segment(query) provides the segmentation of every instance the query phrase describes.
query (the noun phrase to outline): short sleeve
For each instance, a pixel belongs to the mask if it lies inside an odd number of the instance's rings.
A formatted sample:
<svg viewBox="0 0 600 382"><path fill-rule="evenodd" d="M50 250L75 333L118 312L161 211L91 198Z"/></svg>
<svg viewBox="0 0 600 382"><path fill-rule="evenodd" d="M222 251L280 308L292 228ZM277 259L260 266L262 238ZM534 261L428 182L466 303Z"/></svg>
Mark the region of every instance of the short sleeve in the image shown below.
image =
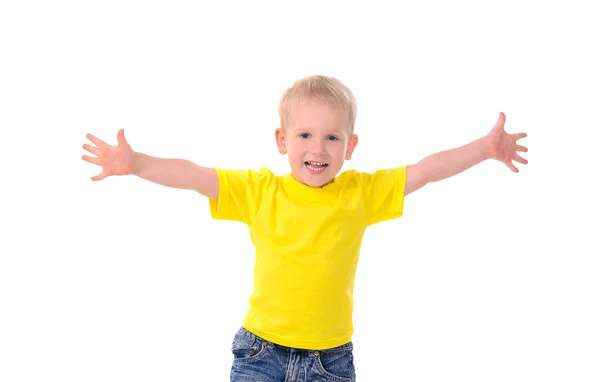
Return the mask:
<svg viewBox="0 0 600 382"><path fill-rule="evenodd" d="M259 207L267 184L269 184L273 174L269 170L263 169L259 172L250 170L235 170L215 169L218 175L219 185L218 200L209 199L210 211L212 218L216 219L238 221L250 225Z"/></svg>
<svg viewBox="0 0 600 382"><path fill-rule="evenodd" d="M361 181L364 191L364 197L368 220L367 224L370 225L387 220L401 217L403 215L404 195L406 183L406 166L381 170L370 173L360 173Z"/></svg>

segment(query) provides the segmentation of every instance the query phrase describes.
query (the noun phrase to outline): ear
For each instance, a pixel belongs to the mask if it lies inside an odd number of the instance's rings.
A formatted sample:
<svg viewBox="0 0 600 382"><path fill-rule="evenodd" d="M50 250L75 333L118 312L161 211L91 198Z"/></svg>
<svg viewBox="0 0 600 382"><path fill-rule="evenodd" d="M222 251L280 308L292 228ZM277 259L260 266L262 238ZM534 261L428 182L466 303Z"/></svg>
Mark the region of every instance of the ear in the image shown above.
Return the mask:
<svg viewBox="0 0 600 382"><path fill-rule="evenodd" d="M353 134L348 143L345 159L348 160L350 160L352 156L353 152L355 148L358 143L358 136L355 134Z"/></svg>
<svg viewBox="0 0 600 382"><path fill-rule="evenodd" d="M282 129L278 127L275 131L275 135L276 141L280 154L286 154L287 152L286 142L284 133Z"/></svg>

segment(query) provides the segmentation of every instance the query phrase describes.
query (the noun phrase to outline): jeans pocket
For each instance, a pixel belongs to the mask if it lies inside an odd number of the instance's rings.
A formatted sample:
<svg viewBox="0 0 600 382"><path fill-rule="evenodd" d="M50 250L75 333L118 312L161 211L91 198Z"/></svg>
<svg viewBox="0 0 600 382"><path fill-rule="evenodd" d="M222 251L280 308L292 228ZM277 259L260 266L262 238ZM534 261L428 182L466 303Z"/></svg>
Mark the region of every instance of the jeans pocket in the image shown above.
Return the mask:
<svg viewBox="0 0 600 382"><path fill-rule="evenodd" d="M355 373L354 358L351 344L348 344L343 347L337 348L334 350L326 350L320 351L316 359L316 366L320 373L329 380L341 382L351 382L355 380Z"/></svg>
<svg viewBox="0 0 600 382"><path fill-rule="evenodd" d="M266 347L263 341L253 334L242 327L235 335L233 341L231 350L234 357L234 363L239 362L247 362L256 359L266 352Z"/></svg>

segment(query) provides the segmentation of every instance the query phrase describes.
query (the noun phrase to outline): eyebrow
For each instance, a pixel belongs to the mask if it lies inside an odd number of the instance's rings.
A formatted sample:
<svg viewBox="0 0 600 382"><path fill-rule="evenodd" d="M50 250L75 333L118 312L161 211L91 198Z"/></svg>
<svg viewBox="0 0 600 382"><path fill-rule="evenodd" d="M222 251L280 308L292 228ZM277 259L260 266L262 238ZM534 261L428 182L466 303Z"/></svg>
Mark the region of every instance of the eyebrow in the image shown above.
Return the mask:
<svg viewBox="0 0 600 382"><path fill-rule="evenodd" d="M300 127L296 128L292 128L291 130L295 133L306 132L312 132L313 129L306 127ZM329 131L324 135L343 135L343 131L341 130L337 130L333 131Z"/></svg>

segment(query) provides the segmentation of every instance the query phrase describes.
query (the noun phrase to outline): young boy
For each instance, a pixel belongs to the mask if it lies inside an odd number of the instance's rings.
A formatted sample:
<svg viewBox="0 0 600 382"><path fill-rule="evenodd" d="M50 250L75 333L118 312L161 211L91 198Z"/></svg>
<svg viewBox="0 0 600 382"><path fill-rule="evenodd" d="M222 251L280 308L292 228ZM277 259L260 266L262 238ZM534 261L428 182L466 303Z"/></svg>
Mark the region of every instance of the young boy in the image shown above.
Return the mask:
<svg viewBox="0 0 600 382"><path fill-rule="evenodd" d="M256 253L254 288L242 326L235 335L232 347L234 357L230 381L355 381L352 337L353 285L362 237L367 227L376 223L402 216L404 197L429 183L448 178L490 158L504 162L513 172L518 172L512 161L528 164L517 152L527 152L526 148L516 143L527 134L507 134L504 130L505 115L501 112L498 122L487 135L461 147L434 154L414 164L367 173L349 170L338 175L346 159L350 160L358 142L354 130L357 108L353 93L337 79L324 76L311 76L297 81L283 94L279 107L280 127L274 132L279 153L288 155L291 172L277 177L269 169L237 171L202 167L183 159L161 159L133 151L121 129L117 134L118 146L111 146L90 134L86 135L96 146L84 144L83 148L96 156L84 155L82 159L102 167L102 172L91 180L100 180L112 175L134 175L164 186L194 190L208 198L212 218L240 221L248 225Z"/></svg>

